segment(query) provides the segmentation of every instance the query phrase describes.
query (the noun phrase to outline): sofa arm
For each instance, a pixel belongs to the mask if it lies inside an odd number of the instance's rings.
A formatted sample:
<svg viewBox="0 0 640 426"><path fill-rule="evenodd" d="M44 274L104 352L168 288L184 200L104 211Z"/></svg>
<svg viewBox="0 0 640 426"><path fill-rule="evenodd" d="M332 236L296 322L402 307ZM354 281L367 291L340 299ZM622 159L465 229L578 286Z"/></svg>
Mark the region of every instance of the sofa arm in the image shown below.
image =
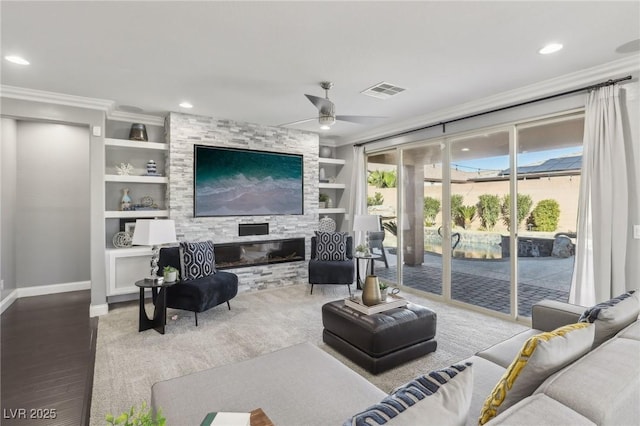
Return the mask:
<svg viewBox="0 0 640 426"><path fill-rule="evenodd" d="M552 331L559 327L577 322L581 315L587 308L582 306L561 302L549 300L543 300L533 305L532 310L532 328L543 331Z"/></svg>

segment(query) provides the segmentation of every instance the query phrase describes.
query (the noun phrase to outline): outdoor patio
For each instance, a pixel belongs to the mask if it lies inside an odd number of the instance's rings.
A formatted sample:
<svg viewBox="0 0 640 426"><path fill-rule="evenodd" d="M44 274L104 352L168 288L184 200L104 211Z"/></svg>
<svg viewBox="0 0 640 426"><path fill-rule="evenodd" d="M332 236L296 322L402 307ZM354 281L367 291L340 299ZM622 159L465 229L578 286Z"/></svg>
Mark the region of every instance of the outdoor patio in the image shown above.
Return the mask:
<svg viewBox="0 0 640 426"><path fill-rule="evenodd" d="M452 259L452 299L504 313L509 313L510 269L509 259L490 260L470 259ZM573 268L574 257L562 259L554 257L520 257L518 261L519 290L518 295L519 314L523 316L531 316L531 306L540 300L548 299L566 302L568 298ZM418 266L403 266L403 284L412 288L436 294L442 294L442 259L440 255L425 252L423 264ZM375 273L381 279L390 283L397 283L397 257L386 249L389 268L385 268L384 263L380 261L375 261Z"/></svg>

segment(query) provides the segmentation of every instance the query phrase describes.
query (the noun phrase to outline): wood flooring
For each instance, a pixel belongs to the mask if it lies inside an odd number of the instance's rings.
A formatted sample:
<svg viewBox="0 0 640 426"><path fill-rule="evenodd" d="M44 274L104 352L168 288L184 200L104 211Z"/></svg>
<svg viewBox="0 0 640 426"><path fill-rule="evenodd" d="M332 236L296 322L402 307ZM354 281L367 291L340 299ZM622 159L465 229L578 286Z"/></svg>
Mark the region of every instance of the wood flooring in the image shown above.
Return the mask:
<svg viewBox="0 0 640 426"><path fill-rule="evenodd" d="M0 421L2 425L70 426L87 425L89 421L98 318L89 318L90 294L89 290L17 299L0 317L1 331L0 363L1 375L1 406Z"/></svg>

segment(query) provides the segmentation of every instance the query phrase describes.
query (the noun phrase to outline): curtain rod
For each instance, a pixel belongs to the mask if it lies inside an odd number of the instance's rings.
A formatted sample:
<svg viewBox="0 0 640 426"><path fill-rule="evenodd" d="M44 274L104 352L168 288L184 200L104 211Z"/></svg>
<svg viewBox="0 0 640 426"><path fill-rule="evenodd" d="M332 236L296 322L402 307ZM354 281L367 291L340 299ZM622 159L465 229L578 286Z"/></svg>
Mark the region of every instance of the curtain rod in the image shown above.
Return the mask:
<svg viewBox="0 0 640 426"><path fill-rule="evenodd" d="M515 104L493 109L486 111L468 115L436 123L386 136L355 144L353 146L363 146L367 144L405 135L424 130L440 126L442 126L443 133L446 133L446 125L452 123L493 113L551 99L576 93L578 92L591 90L616 84L620 82L632 79L631 75L617 79L612 79L599 83L563 92L526 101Z"/></svg>

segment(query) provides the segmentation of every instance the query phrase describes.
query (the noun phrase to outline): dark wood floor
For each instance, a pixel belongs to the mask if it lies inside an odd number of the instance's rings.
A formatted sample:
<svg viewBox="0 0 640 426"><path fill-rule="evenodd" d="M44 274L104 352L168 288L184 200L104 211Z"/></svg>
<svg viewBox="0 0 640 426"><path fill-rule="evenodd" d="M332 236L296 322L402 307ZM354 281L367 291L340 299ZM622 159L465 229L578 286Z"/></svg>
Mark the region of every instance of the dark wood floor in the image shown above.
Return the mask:
<svg viewBox="0 0 640 426"><path fill-rule="evenodd" d="M89 290L17 299L0 317L1 327L0 365L1 371L1 413L0 422L4 425L28 425L75 426L88 424L90 411L97 327L97 318L89 319L90 293Z"/></svg>

